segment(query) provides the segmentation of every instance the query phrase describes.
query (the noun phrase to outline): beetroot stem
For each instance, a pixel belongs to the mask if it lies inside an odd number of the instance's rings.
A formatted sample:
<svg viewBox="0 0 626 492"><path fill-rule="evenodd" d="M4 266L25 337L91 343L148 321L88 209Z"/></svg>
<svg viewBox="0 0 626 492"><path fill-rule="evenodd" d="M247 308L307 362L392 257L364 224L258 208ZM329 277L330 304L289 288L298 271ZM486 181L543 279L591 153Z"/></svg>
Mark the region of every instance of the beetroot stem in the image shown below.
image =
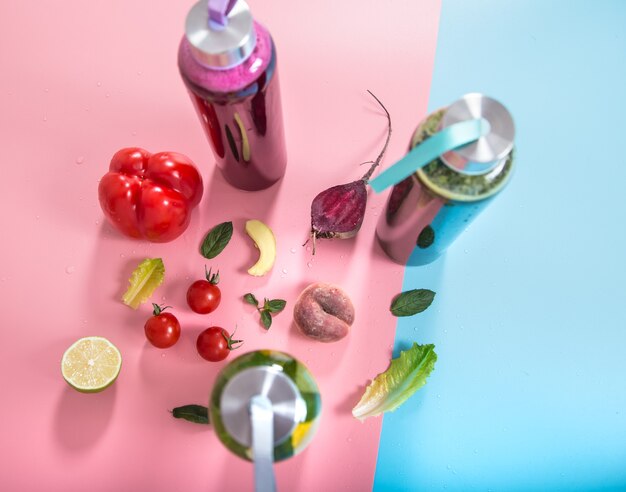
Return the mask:
<svg viewBox="0 0 626 492"><path fill-rule="evenodd" d="M361 178L366 184L373 173L375 169L380 163L387 148L390 140L392 130L391 123L391 119L390 115L388 111L381 101L369 90L366 91L375 99L385 112L387 117L388 123L388 132L386 140L384 146L376 159L365 175Z"/></svg>

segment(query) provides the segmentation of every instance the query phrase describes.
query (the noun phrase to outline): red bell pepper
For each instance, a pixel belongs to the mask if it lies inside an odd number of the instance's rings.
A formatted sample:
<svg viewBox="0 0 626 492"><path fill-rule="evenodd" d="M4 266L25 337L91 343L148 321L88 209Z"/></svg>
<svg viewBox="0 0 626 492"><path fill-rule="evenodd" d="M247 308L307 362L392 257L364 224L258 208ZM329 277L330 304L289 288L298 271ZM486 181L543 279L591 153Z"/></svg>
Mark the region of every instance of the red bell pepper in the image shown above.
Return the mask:
<svg viewBox="0 0 626 492"><path fill-rule="evenodd" d="M142 148L126 148L118 151L112 158L108 173L101 179L98 192L100 204L105 215L111 224L124 234L134 238L144 238L153 242L168 242L180 236L186 229L190 222L192 209L200 202L203 192L203 181L192 160L182 154L173 152L162 152L151 154Z"/></svg>

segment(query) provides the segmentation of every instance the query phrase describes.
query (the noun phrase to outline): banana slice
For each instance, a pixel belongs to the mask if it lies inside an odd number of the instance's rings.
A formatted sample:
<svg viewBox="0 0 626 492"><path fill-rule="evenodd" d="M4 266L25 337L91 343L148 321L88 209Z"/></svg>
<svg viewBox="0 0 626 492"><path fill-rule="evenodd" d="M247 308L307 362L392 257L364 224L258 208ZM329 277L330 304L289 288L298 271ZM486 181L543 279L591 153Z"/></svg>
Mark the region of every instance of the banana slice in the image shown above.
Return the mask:
<svg viewBox="0 0 626 492"><path fill-rule="evenodd" d="M276 256L276 241L272 230L265 224L258 220L248 220L245 227L246 233L251 237L260 253L259 259L248 271L249 274L255 276L263 276L271 270L274 264Z"/></svg>

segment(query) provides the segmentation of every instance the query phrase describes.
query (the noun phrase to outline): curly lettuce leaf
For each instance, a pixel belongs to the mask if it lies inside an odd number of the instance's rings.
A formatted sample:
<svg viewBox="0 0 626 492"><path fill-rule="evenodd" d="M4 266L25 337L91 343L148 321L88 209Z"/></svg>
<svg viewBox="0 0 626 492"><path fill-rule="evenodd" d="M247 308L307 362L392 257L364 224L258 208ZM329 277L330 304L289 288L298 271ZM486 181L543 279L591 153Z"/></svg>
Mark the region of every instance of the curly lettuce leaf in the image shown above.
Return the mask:
<svg viewBox="0 0 626 492"><path fill-rule="evenodd" d="M161 258L147 258L140 263L137 268L133 271L129 280L129 287L122 299L124 303L134 309L138 308L140 304L146 301L154 291L164 280L165 270L163 262Z"/></svg>
<svg viewBox="0 0 626 492"><path fill-rule="evenodd" d="M437 357L433 344L420 345L415 342L410 349L402 352L398 358L392 359L389 368L384 372L378 375L367 387L361 399L352 411L353 416L362 421L368 417L377 416L385 412L395 410L419 389L426 384L426 380L434 368Z"/></svg>

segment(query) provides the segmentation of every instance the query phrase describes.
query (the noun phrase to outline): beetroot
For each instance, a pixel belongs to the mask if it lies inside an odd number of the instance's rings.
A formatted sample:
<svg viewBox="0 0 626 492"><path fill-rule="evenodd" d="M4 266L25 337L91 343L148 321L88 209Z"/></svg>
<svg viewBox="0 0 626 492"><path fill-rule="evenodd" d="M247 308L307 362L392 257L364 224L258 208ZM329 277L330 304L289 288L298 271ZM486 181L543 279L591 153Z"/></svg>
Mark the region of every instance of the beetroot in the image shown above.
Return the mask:
<svg viewBox="0 0 626 492"><path fill-rule="evenodd" d="M366 184L376 168L380 163L389 143L391 132L391 121L390 114L382 103L372 92L368 91L385 112L388 122L388 131L386 140L382 150L365 175L358 180L345 184L334 186L320 193L314 198L311 208L311 236L313 240L313 254L315 254L315 242L317 238L336 238L343 239L355 236L363 222L367 201L367 193Z"/></svg>

